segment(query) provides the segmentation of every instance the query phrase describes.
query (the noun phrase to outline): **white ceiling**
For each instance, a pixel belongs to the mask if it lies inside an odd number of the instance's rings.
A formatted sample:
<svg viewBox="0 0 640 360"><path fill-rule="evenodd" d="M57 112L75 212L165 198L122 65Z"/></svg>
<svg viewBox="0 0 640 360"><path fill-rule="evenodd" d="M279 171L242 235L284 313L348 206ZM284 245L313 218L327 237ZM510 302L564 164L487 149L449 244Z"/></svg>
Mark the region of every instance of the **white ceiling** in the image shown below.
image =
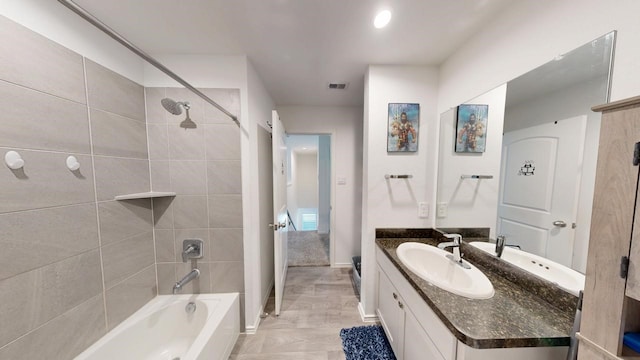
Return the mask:
<svg viewBox="0 0 640 360"><path fill-rule="evenodd" d="M319 135L291 135L287 134L286 141L287 148L292 150L293 152L302 153L317 153L319 146Z"/></svg>
<svg viewBox="0 0 640 360"><path fill-rule="evenodd" d="M507 6L511 0L238 0L75 0L78 4L148 53L165 54L191 54L248 55L277 105L359 105L363 103L364 75L367 64L439 65L481 27ZM381 9L391 9L393 16L390 25L383 29L375 29L372 23L374 15ZM327 82L350 82L348 89L343 91L326 89Z"/></svg>

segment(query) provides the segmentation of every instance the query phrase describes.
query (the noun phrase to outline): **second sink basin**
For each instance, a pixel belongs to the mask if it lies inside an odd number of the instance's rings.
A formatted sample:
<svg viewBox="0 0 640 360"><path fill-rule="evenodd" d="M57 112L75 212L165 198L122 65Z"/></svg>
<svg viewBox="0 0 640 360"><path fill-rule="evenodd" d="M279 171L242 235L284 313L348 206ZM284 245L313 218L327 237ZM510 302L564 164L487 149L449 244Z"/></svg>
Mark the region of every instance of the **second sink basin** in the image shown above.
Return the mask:
<svg viewBox="0 0 640 360"><path fill-rule="evenodd" d="M572 269L542 257L517 249L510 247L505 247L501 259L555 284L574 295L578 296L580 290L584 290L585 279L584 275ZM470 242L471 245L487 253L495 256L495 244L484 242Z"/></svg>
<svg viewBox="0 0 640 360"><path fill-rule="evenodd" d="M412 242L407 242L402 244L397 248L396 252L401 262L413 272L421 278L442 289L458 295L473 299L486 299L491 298L494 294L494 289L490 281L479 269L465 261L472 268L466 269L446 257L450 253L436 247L422 243Z"/></svg>

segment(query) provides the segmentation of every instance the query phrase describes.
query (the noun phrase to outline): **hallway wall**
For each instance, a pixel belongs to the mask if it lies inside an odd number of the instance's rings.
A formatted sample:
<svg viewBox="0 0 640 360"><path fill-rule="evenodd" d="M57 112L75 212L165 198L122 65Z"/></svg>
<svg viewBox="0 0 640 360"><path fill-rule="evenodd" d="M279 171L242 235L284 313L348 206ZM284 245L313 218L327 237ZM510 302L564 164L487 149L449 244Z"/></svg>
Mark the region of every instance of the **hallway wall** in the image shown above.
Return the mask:
<svg viewBox="0 0 640 360"><path fill-rule="evenodd" d="M331 176L331 139L329 135L320 135L318 141L318 181L319 187L318 224L318 232L322 234L328 234L330 230L331 200L330 197L332 185Z"/></svg>
<svg viewBox="0 0 640 360"><path fill-rule="evenodd" d="M362 107L286 106L278 106L277 110L288 132L298 134L331 134L333 143L331 154L334 171L332 180L333 196L331 200L333 204L332 218L334 229L335 246L330 250L335 253L333 266L351 266L351 257L360 254L360 234L362 215L362 121Z"/></svg>

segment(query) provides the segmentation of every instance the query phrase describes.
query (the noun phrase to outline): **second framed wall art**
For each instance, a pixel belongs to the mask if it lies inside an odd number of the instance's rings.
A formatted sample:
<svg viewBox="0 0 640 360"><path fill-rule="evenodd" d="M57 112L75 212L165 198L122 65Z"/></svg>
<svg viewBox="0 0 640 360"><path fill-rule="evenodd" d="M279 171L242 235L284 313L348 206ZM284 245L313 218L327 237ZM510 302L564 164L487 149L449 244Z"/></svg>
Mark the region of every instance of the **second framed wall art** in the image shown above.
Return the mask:
<svg viewBox="0 0 640 360"><path fill-rule="evenodd" d="M486 144L486 132L488 113L488 105L468 104L458 105L457 114L457 119L455 149L455 153L481 153L485 152Z"/></svg>
<svg viewBox="0 0 640 360"><path fill-rule="evenodd" d="M401 103L388 103L388 125L387 148L387 152L416 152L418 149L418 139L420 111L419 104Z"/></svg>

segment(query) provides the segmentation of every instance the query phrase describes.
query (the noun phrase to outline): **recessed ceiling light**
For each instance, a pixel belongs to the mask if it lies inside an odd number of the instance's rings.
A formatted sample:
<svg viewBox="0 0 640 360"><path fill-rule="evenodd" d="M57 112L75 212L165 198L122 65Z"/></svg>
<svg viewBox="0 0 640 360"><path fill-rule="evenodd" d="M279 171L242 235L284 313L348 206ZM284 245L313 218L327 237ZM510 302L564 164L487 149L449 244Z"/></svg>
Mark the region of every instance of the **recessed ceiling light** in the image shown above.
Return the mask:
<svg viewBox="0 0 640 360"><path fill-rule="evenodd" d="M388 10L384 10L382 11L381 11L375 16L374 21L374 26L379 29L385 27L390 22L391 18L391 12Z"/></svg>

